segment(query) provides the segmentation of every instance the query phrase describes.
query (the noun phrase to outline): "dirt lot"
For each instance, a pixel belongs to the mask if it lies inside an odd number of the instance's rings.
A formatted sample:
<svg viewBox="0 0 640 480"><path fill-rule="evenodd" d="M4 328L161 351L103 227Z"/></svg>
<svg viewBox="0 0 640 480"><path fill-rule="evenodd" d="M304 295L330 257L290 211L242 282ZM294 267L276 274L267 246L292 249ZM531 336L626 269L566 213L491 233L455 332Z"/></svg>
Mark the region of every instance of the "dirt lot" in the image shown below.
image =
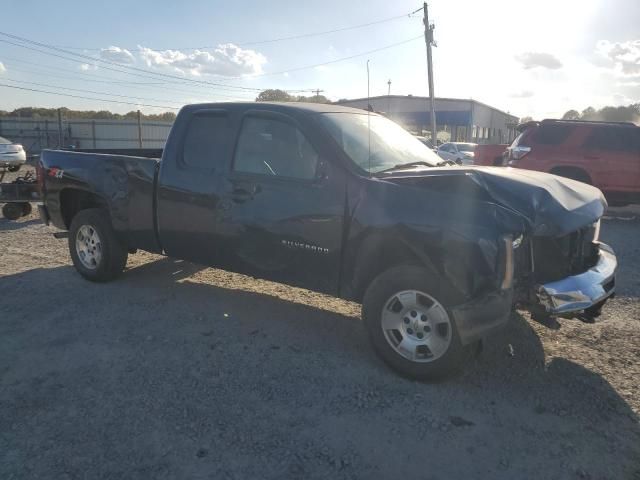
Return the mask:
<svg viewBox="0 0 640 480"><path fill-rule="evenodd" d="M618 294L595 324L563 319L559 330L547 330L522 313L514 314L510 326L485 342L484 350L461 375L446 383L430 384L404 380L387 369L370 350L359 317L359 306L318 294L147 254L131 255L127 272L116 282L98 286L82 280L71 267L65 241L52 239L50 229L31 216L18 222L0 221L0 478L213 478L217 479L274 478L519 478L640 479L640 210L621 209L604 221L602 237L616 249L621 263Z"/></svg>

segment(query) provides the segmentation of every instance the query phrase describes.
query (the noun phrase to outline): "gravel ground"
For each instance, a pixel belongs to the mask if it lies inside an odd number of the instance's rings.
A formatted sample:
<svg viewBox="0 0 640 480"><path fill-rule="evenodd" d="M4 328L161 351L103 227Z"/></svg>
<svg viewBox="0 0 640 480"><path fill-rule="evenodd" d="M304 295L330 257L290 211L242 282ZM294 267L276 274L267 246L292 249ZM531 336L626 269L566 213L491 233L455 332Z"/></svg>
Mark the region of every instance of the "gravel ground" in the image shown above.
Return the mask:
<svg viewBox="0 0 640 480"><path fill-rule="evenodd" d="M380 362L369 347L359 317L359 306L319 294L144 253L131 256L126 273L112 284L96 285L82 280L71 267L65 241L51 238L52 230L32 216L13 223L0 218L0 478L216 478L369 478L640 479L640 209L627 208L611 212L603 223L602 237L616 249L621 263L617 298L609 302L595 325L561 319L559 330L550 330L534 322L523 312L514 313L509 326L485 342L484 349L457 378L436 385L399 378Z"/></svg>

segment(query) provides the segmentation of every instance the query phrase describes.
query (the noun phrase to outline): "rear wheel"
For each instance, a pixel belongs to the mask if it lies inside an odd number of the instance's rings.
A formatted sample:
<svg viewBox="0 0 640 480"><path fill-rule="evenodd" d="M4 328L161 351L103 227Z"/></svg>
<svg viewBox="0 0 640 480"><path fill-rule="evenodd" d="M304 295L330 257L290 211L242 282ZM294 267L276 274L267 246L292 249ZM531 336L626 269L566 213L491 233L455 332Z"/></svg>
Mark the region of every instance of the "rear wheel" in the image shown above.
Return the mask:
<svg viewBox="0 0 640 480"><path fill-rule="evenodd" d="M13 165L15 166L11 166L7 167L7 170L10 172L16 172L20 170L21 169L21 165Z"/></svg>
<svg viewBox="0 0 640 480"><path fill-rule="evenodd" d="M21 204L13 202L15 203L6 203L2 208L3 216L9 220L16 220L20 218L23 214L23 208Z"/></svg>
<svg viewBox="0 0 640 480"><path fill-rule="evenodd" d="M363 301L362 317L375 350L386 363L402 375L416 379L438 379L450 375L460 368L465 357L465 349L461 343L454 320L445 305L436 296L438 282L423 268L408 266L399 266L386 271L376 278L368 288Z"/></svg>
<svg viewBox="0 0 640 480"><path fill-rule="evenodd" d="M70 254L77 271L88 280L100 282L112 280L122 272L126 264L128 255L126 247L118 238L110 222L107 211L100 209L87 209L79 212L72 220L68 238Z"/></svg>

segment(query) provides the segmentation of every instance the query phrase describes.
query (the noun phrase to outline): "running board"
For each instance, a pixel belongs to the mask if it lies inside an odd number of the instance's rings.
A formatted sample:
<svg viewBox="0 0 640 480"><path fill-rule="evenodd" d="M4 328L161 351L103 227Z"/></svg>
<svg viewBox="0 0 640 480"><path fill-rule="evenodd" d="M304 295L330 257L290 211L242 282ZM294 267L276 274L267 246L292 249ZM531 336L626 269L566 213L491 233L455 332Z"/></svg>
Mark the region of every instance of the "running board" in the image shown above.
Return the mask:
<svg viewBox="0 0 640 480"><path fill-rule="evenodd" d="M67 231L60 231L62 232L57 232L53 233L54 238L59 239L61 239L68 238L69 234L69 232Z"/></svg>

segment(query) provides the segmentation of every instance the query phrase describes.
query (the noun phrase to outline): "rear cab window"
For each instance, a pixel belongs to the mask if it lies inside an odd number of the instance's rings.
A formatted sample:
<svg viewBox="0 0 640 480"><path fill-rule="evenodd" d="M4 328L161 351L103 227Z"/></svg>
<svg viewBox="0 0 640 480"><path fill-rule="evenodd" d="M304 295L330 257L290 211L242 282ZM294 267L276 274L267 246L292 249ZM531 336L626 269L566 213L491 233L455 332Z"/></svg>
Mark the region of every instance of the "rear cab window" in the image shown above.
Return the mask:
<svg viewBox="0 0 640 480"><path fill-rule="evenodd" d="M182 153L182 162L185 167L206 170L214 169L222 163L228 149L231 132L228 114L223 111L201 111L195 113L190 120L184 138Z"/></svg>

